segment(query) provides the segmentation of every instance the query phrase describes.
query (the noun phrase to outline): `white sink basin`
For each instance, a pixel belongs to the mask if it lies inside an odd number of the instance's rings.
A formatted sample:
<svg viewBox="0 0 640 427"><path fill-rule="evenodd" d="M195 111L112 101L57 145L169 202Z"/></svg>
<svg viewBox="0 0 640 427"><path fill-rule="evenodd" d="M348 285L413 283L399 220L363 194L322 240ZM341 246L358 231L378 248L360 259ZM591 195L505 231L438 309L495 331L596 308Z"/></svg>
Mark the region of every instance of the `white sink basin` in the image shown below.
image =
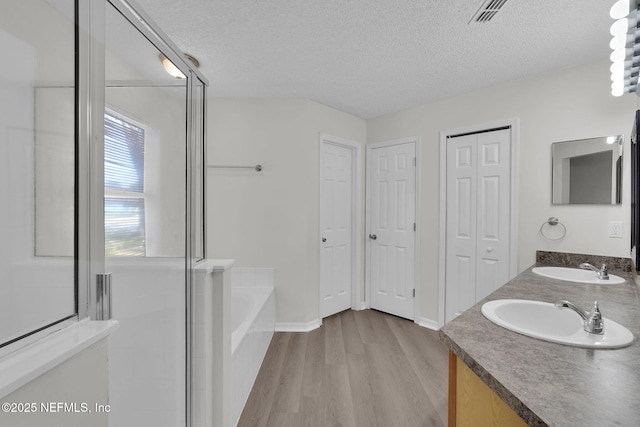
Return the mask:
<svg viewBox="0 0 640 427"><path fill-rule="evenodd" d="M531 270L537 274L549 278L575 282L581 283L600 284L604 285L607 284L620 284L625 282L625 279L619 276L609 274L609 279L607 280L598 279L596 273L590 270L561 267L536 267Z"/></svg>
<svg viewBox="0 0 640 427"><path fill-rule="evenodd" d="M570 309L566 308L561 309L550 303L536 301L512 299L504 299L491 301L484 304L481 309L483 315L492 322L507 329L524 335L543 340L572 346L590 348L620 348L630 345L634 339L633 334L625 327L611 320L604 317L604 335L590 334L583 330L583 320L577 313Z"/></svg>

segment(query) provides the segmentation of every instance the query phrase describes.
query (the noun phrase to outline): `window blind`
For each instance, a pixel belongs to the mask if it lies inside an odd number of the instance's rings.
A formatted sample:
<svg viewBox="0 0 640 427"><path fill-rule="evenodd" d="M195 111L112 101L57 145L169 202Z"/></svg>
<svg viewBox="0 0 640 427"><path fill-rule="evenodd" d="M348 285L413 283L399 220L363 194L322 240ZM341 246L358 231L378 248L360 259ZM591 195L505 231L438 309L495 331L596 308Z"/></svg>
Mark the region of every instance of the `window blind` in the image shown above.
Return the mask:
<svg viewBox="0 0 640 427"><path fill-rule="evenodd" d="M105 226L105 256L145 256L145 232L144 209L144 199L140 198L121 198L107 197L104 204Z"/></svg>
<svg viewBox="0 0 640 427"><path fill-rule="evenodd" d="M105 256L146 256L145 233L144 172L144 147L145 133L144 129L135 125L116 115L105 113L104 173L105 193L104 207L105 225Z"/></svg>
<svg viewBox="0 0 640 427"><path fill-rule="evenodd" d="M144 145L145 133L143 129L109 113L105 113L105 161L104 170L105 188L142 193L144 192Z"/></svg>

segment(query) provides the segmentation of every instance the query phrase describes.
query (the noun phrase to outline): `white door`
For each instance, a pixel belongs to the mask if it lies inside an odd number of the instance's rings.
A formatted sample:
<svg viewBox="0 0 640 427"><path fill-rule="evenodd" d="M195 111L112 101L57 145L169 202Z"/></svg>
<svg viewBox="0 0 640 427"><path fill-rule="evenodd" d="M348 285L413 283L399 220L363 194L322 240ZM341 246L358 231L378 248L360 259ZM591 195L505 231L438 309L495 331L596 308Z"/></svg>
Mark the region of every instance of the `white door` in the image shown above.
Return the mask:
<svg viewBox="0 0 640 427"><path fill-rule="evenodd" d="M320 206L321 245L320 264L320 309L321 319L351 307L351 301L353 270L353 247L352 236L353 208L353 153L351 148L335 144L323 139L321 143L321 173Z"/></svg>
<svg viewBox="0 0 640 427"><path fill-rule="evenodd" d="M510 128L496 131L466 135L447 139L446 158L447 175L446 214L446 297L445 322L449 321L508 281L510 276L510 238L511 150Z"/></svg>
<svg viewBox="0 0 640 427"><path fill-rule="evenodd" d="M413 320L414 316L416 213L416 142L411 142L377 147L370 150L368 191L369 199L369 251L368 268L372 308Z"/></svg>

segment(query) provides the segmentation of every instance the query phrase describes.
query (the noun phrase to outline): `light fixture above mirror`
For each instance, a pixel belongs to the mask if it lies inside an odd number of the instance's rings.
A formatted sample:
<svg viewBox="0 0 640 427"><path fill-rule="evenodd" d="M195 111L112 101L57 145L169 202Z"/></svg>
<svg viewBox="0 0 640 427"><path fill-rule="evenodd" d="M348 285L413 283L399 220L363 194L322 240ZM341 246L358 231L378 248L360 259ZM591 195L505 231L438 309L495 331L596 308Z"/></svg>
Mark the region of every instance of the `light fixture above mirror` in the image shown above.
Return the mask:
<svg viewBox="0 0 640 427"><path fill-rule="evenodd" d="M637 34L640 34L640 30L638 27L638 4L637 0L619 0L610 8L610 15L615 21L610 28L610 32L613 37L610 43L610 47L612 51L610 58L612 62L610 70L612 83L611 86L613 96L620 96L626 93L630 93L637 92L638 84L638 76L640 69L640 58L637 54L640 50L640 43L637 42Z"/></svg>

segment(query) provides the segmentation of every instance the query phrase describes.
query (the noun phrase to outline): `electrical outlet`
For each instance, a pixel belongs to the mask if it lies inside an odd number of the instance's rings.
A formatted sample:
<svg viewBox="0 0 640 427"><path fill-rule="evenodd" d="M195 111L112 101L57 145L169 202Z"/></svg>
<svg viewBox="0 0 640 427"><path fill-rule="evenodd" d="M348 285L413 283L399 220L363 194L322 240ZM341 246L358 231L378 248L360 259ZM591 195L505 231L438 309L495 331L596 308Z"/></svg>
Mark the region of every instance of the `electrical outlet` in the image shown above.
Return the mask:
<svg viewBox="0 0 640 427"><path fill-rule="evenodd" d="M610 221L609 224L609 237L612 238L622 238L623 236L623 222L619 221Z"/></svg>

